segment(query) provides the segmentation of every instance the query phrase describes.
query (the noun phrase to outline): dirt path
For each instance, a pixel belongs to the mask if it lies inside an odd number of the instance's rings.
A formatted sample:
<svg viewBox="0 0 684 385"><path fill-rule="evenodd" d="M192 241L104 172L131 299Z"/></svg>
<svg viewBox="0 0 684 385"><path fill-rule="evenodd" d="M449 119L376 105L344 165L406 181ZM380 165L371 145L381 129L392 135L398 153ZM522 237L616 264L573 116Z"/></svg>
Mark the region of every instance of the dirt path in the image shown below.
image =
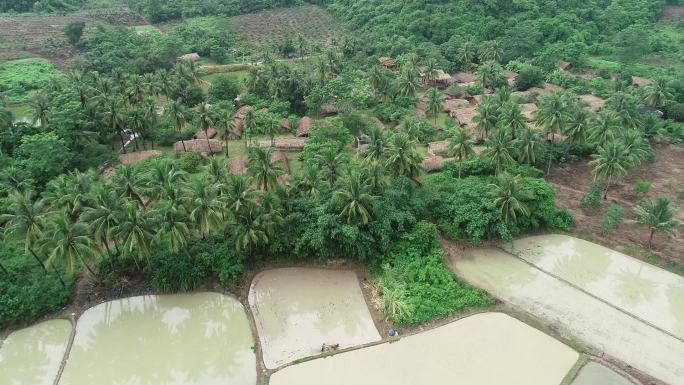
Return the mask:
<svg viewBox="0 0 684 385"><path fill-rule="evenodd" d="M684 342L658 330L602 300L578 289L536 268L516 257L497 249L473 249L465 251L451 241L443 240L443 247L448 256L447 263L453 272L468 282L487 291L494 296L549 323L563 335L577 340L595 350L597 355L622 362L669 385L684 385Z"/></svg>

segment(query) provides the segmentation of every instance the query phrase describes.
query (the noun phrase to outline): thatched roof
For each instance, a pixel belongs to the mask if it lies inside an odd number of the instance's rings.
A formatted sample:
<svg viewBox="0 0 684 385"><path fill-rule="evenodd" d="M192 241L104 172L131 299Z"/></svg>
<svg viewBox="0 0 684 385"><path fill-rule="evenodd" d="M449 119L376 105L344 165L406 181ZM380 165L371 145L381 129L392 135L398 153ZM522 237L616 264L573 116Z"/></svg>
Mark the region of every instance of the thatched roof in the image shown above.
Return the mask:
<svg viewBox="0 0 684 385"><path fill-rule="evenodd" d="M195 139L207 139L207 135L210 139L216 136L217 132L216 129L209 127L205 135L205 131L201 129L197 131L197 133L192 137Z"/></svg>
<svg viewBox="0 0 684 385"><path fill-rule="evenodd" d="M533 103L520 104L521 114L526 117L528 121L534 119L534 114L538 109L537 105Z"/></svg>
<svg viewBox="0 0 684 385"><path fill-rule="evenodd" d="M456 74L452 76L453 80L457 83L467 84L474 83L476 80L476 75L472 73L462 72Z"/></svg>
<svg viewBox="0 0 684 385"><path fill-rule="evenodd" d="M253 109L253 107L249 105L244 105L241 107L235 112L234 117L235 118L244 119L244 117L249 110Z"/></svg>
<svg viewBox="0 0 684 385"><path fill-rule="evenodd" d="M207 139L196 139L192 140L188 140L183 142L179 141L175 143L174 147L177 155L184 152L184 148L188 151L192 151L200 153L204 156L208 156L216 153L220 153L223 148L223 142L219 140L213 139L205 140Z"/></svg>
<svg viewBox="0 0 684 385"><path fill-rule="evenodd" d="M560 143L565 142L568 138L568 137L562 134L558 133L552 134L553 133L548 133L547 136L547 141L556 143Z"/></svg>
<svg viewBox="0 0 684 385"><path fill-rule="evenodd" d="M396 67L396 61L393 59L389 57L380 57L378 60L378 64L382 67L391 69L392 68Z"/></svg>
<svg viewBox="0 0 684 385"><path fill-rule="evenodd" d="M446 99L443 104L443 108L444 112L450 112L454 110L465 108L467 108L471 106L469 101L465 99Z"/></svg>
<svg viewBox="0 0 684 385"><path fill-rule="evenodd" d="M247 157L243 155L238 156L234 157L229 160L229 169L230 173L235 174L242 174L246 173L247 169Z"/></svg>
<svg viewBox="0 0 684 385"><path fill-rule="evenodd" d="M472 124L472 120L477 114L477 109L474 107L467 107L469 108L464 108L451 111L450 114L451 117L457 120L460 125L466 125L470 126Z"/></svg>
<svg viewBox="0 0 684 385"><path fill-rule="evenodd" d="M451 87L447 88L444 92L444 96L447 98L460 99L464 99L469 100L473 97L471 95L462 89L460 89L461 86L458 87Z"/></svg>
<svg viewBox="0 0 684 385"><path fill-rule="evenodd" d="M119 159L120 163L124 165L137 163L153 157L161 155L161 152L156 150L148 150L146 151L133 152L119 155Z"/></svg>
<svg viewBox="0 0 684 385"><path fill-rule="evenodd" d="M557 68L562 71L569 71L572 66L570 62L564 61L558 61L557 64Z"/></svg>
<svg viewBox="0 0 684 385"><path fill-rule="evenodd" d="M236 140L240 139L244 130L244 125L243 123L244 117L248 111L254 107L247 105L241 107L234 113L233 118L234 124L234 128L233 132L227 133L227 139L232 140Z"/></svg>
<svg viewBox="0 0 684 385"><path fill-rule="evenodd" d="M475 127L473 126L469 128L469 132L472 139L479 143L484 142L488 137L488 133L487 135L484 131L480 131Z"/></svg>
<svg viewBox="0 0 684 385"><path fill-rule="evenodd" d="M195 52L192 53L186 54L185 54L178 57L177 58L178 61L198 61L201 59L199 54Z"/></svg>
<svg viewBox="0 0 684 385"><path fill-rule="evenodd" d="M319 113L324 116L336 115L340 112L339 108L330 103L326 103L320 108Z"/></svg>
<svg viewBox="0 0 684 385"><path fill-rule="evenodd" d="M651 80L648 79L643 77L636 76L632 76L632 83L637 87L644 87L652 84Z"/></svg>
<svg viewBox="0 0 684 385"><path fill-rule="evenodd" d="M276 138L274 141L274 148L285 151L298 151L303 150L306 144L307 140L306 138ZM271 140L256 141L254 145L261 147L271 147Z"/></svg>
<svg viewBox="0 0 684 385"><path fill-rule="evenodd" d="M289 119L285 118L282 118L280 122L280 126L283 131L289 132L291 129Z"/></svg>
<svg viewBox="0 0 684 385"><path fill-rule="evenodd" d="M439 155L444 152L447 151L449 146L450 142L446 140L442 140L444 141L440 141L428 143L428 153L432 155Z"/></svg>
<svg viewBox="0 0 684 385"><path fill-rule="evenodd" d="M271 162L274 163L279 163L285 172L289 174L290 170L286 153L282 151L274 151L271 156Z"/></svg>
<svg viewBox="0 0 684 385"><path fill-rule="evenodd" d="M455 82L452 76L440 69L437 69L435 73L435 79L430 80L430 84L442 86L447 86ZM418 68L419 73L419 77L424 78L426 77L425 69L424 65Z"/></svg>
<svg viewBox="0 0 684 385"><path fill-rule="evenodd" d="M584 95L580 95L579 97L583 103L587 105L587 109L591 112L596 112L601 108L602 108L605 103L605 100L596 96L590 94L586 94Z"/></svg>
<svg viewBox="0 0 684 385"><path fill-rule="evenodd" d="M504 71L504 73L507 80L507 84L512 87L518 75L516 72L508 70Z"/></svg>
<svg viewBox="0 0 684 385"><path fill-rule="evenodd" d="M421 166L424 170L428 172L437 171L441 170L444 166L446 162L454 161L456 158L444 158L440 156L432 156L426 158L421 162Z"/></svg>
<svg viewBox="0 0 684 385"><path fill-rule="evenodd" d="M377 117L373 117L372 120L372 121L376 126L382 130L386 129L386 127L384 123L379 119Z"/></svg>
<svg viewBox="0 0 684 385"><path fill-rule="evenodd" d="M300 119L296 133L296 137L308 137L310 133L312 125L312 119L307 116L306 116L301 119Z"/></svg>

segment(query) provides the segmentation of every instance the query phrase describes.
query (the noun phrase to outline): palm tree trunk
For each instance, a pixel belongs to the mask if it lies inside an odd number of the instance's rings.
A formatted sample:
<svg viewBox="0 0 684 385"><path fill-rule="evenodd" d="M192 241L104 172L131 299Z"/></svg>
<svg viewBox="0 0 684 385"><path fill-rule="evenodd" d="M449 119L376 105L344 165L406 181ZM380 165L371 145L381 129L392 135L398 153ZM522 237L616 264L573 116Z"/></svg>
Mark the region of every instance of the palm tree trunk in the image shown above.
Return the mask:
<svg viewBox="0 0 684 385"><path fill-rule="evenodd" d="M90 273L91 273L92 276L95 276L95 273L85 260L84 261L80 254L81 253L77 253L77 255L79 259Z"/></svg>
<svg viewBox="0 0 684 385"><path fill-rule="evenodd" d="M124 154L126 154L126 150L125 141L123 137L123 133L120 129L117 130L119 135L122 147L122 150Z"/></svg>
<svg viewBox="0 0 684 385"><path fill-rule="evenodd" d="M652 240L654 236L655 230L656 229L651 229L649 238L648 245L649 250L652 249Z"/></svg>
<svg viewBox="0 0 684 385"><path fill-rule="evenodd" d="M47 275L47 269L44 264L31 247L28 248L29 251L38 263L42 268L45 274L46 273Z"/></svg>
<svg viewBox="0 0 684 385"><path fill-rule="evenodd" d="M59 272L54 264L52 266L55 274L59 280L63 288L66 288L66 284L62 277L61 276L60 272Z"/></svg>

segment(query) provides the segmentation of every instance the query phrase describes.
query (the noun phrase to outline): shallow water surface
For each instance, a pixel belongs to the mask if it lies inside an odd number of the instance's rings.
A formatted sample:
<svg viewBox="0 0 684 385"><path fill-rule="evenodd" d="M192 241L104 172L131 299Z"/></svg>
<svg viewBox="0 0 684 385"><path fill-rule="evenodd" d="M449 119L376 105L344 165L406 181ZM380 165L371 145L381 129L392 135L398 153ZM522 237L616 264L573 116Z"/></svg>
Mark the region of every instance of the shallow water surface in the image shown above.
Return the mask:
<svg viewBox="0 0 684 385"><path fill-rule="evenodd" d="M252 385L256 383L256 363L250 326L242 305L232 297L211 293L159 296L140 296L103 303L86 311L78 320L75 339L59 385L208 385L229 384Z"/></svg>
<svg viewBox="0 0 684 385"><path fill-rule="evenodd" d="M507 315L499 313L482 313L415 335L403 338L398 341L352 351L287 367L271 376L269 385L341 385L362 384L385 385L415 385L420 384L443 385L463 384L484 385L540 385L559 384L580 356L564 344Z"/></svg>
<svg viewBox="0 0 684 385"><path fill-rule="evenodd" d="M589 362L582 368L575 379L573 380L572 385L634 385L630 381L625 378L614 371L596 362Z"/></svg>
<svg viewBox="0 0 684 385"><path fill-rule="evenodd" d="M57 375L67 347L72 330L71 322L64 320L50 320L12 333L2 344L0 351L0 384L7 385L52 385Z"/></svg>
<svg viewBox="0 0 684 385"><path fill-rule="evenodd" d="M627 312L679 337L684 339L684 278L605 247L579 239L563 235L544 235L520 239L515 241L510 251L538 267L569 282Z"/></svg>
<svg viewBox="0 0 684 385"><path fill-rule="evenodd" d="M262 346L264 360L266 367L271 369L300 358L320 354L323 343L332 345L339 344L341 348L377 341L381 339L365 302L356 274L352 271L303 268L282 268L263 272L255 277L249 295L249 302L253 312Z"/></svg>

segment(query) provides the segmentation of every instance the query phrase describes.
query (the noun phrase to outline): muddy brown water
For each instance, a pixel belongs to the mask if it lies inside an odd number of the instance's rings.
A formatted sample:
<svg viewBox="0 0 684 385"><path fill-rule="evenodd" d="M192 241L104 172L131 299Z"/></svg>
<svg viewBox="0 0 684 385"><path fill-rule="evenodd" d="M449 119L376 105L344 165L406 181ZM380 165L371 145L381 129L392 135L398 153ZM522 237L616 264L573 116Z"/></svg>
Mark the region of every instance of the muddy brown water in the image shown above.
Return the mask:
<svg viewBox="0 0 684 385"><path fill-rule="evenodd" d="M563 235L542 235L519 239L506 247L509 251L543 270L568 282L655 326L684 340L684 277L682 277L602 246L580 239Z"/></svg>
<svg viewBox="0 0 684 385"><path fill-rule="evenodd" d="M0 384L15 385L53 385L57 375L72 332L72 326L70 322L65 320L51 320L37 324L25 329L19 330L9 335L0 348Z"/></svg>
<svg viewBox="0 0 684 385"><path fill-rule="evenodd" d="M609 368L595 362L588 362L579 372L576 378L573 380L572 385L634 385L633 383Z"/></svg>
<svg viewBox="0 0 684 385"><path fill-rule="evenodd" d="M559 384L578 359L578 353L555 339L507 315L500 313L482 313L418 334L403 338L398 341L347 352L286 367L271 376L269 385L339 385L362 384L385 385L411 385L422 384L443 385L466 384L507 385L515 384L534 385Z"/></svg>
<svg viewBox="0 0 684 385"><path fill-rule="evenodd" d="M322 344L339 345L339 349L381 340L365 301L356 275L353 271L306 268L282 268L265 271L257 275L253 280L249 295L249 303L253 313L261 344L265 367L273 369L297 359L321 353Z"/></svg>
<svg viewBox="0 0 684 385"><path fill-rule="evenodd" d="M252 349L254 345L248 320L241 304L231 297L213 293L161 296L140 296L103 303L88 310L78 319L75 337L59 385L116 385L120 384L143 385L183 385L256 384L256 358Z"/></svg>

